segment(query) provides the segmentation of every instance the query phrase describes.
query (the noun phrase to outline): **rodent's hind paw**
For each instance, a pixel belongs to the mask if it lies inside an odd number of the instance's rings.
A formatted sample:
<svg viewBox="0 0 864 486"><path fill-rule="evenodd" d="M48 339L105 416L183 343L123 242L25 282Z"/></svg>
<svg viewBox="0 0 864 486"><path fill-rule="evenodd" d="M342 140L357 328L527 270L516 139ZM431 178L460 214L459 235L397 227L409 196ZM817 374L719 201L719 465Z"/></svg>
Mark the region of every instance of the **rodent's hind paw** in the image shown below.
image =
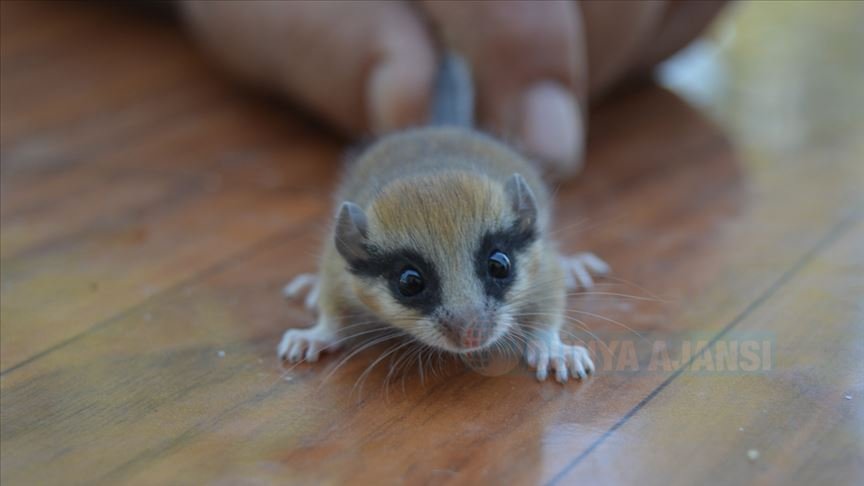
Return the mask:
<svg viewBox="0 0 864 486"><path fill-rule="evenodd" d="M545 381L550 372L554 373L555 380L562 384L567 382L570 377L581 380L589 374L593 373L595 369L587 349L583 346L562 344L558 339L550 343L540 340L534 340L527 345L525 352L525 360L532 368L536 369L536 376L539 381Z"/></svg>
<svg viewBox="0 0 864 486"><path fill-rule="evenodd" d="M588 252L583 252L568 256L561 256L561 262L565 276L565 285L568 290L575 290L581 288L588 289L593 287L594 281L591 275L592 273L600 276L609 274L611 270L610 266L604 261L592 253Z"/></svg>
<svg viewBox="0 0 864 486"><path fill-rule="evenodd" d="M336 334L320 325L317 325L311 328L299 329L290 329L285 332L277 348L277 353L279 358L294 363L302 361L312 362L316 362L323 351L332 351L338 348L339 340Z"/></svg>
<svg viewBox="0 0 864 486"><path fill-rule="evenodd" d="M317 308L318 300L320 293L320 285L318 276L314 274L306 273L297 276L283 287L283 294L286 298L291 299L300 297L304 290L309 289L305 297L304 304L307 309L313 310Z"/></svg>

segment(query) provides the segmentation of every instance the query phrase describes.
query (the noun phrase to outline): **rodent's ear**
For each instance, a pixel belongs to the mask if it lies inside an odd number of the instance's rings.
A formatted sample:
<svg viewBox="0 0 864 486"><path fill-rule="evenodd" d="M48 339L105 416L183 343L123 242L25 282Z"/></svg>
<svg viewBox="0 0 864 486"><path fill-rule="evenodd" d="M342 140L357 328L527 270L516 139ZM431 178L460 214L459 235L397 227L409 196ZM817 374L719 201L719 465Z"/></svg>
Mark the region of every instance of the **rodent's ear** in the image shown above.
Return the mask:
<svg viewBox="0 0 864 486"><path fill-rule="evenodd" d="M368 227L366 215L362 209L356 204L352 202L344 201L341 206L337 218L335 233L335 245L339 253L349 262L354 262L359 260L363 260L369 257L366 244L368 235Z"/></svg>
<svg viewBox="0 0 864 486"><path fill-rule="evenodd" d="M505 185L505 192L510 201L513 210L517 218L517 224L523 229L529 229L534 227L537 217L538 212L535 197L525 179L519 173L514 173L507 181Z"/></svg>

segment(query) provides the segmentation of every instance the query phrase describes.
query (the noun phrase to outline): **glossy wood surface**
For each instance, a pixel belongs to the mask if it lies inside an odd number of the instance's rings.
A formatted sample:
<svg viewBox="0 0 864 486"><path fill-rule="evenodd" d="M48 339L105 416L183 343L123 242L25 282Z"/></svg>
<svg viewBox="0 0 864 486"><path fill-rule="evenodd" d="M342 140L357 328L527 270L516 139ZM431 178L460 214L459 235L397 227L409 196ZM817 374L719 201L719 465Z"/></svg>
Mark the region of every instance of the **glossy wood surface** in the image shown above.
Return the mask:
<svg viewBox="0 0 864 486"><path fill-rule="evenodd" d="M864 126L862 7L850 2L826 10L812 4L742 6L722 20L737 36L720 27L711 47L721 80L706 93L666 80L688 98L656 85L640 88L599 105L592 117L587 168L576 180L557 186L557 237L567 251L593 250L613 265L615 276L570 299L571 332L592 344L599 374L580 384L539 383L520 365L477 371L456 363L435 375L410 360L372 362L388 348L372 348L345 361L346 352L314 365L284 366L275 358L275 346L286 327L311 325L311 315L280 297L280 287L296 273L312 271L328 218L345 144L296 111L232 85L169 23L98 5L1 2L0 135L2 158L0 357L0 478L3 484L304 484L319 483L704 484L860 484L864 475ZM755 370L745 358L724 362L719 355L746 342L758 347ZM760 28L766 18L780 18L774 29ZM390 375L390 366L407 363L410 368Z"/></svg>

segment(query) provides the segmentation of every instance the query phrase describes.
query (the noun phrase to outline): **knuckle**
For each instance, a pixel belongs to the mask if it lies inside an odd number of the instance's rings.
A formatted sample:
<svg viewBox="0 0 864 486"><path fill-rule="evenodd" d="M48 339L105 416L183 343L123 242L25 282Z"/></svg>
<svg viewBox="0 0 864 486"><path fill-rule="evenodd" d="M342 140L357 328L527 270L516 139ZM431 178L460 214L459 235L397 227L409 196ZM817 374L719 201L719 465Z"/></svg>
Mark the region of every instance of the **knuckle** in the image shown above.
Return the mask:
<svg viewBox="0 0 864 486"><path fill-rule="evenodd" d="M569 30L566 21L570 16L561 16L560 7L556 8L551 4L547 4L541 7L535 4L516 4L504 9L489 9L488 36L489 44L495 47L514 49L518 52L528 49L532 50L539 45L546 47L559 43L568 36Z"/></svg>

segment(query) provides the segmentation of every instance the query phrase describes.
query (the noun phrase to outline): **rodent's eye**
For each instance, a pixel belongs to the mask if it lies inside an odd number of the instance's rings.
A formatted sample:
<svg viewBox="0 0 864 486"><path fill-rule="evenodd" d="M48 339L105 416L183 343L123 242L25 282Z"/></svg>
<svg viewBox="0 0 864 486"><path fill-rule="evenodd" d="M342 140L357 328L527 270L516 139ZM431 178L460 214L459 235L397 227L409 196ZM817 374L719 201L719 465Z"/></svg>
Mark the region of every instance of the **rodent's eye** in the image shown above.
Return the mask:
<svg viewBox="0 0 864 486"><path fill-rule="evenodd" d="M418 271L411 267L407 267L401 272L398 282L398 289L401 294L406 297L412 297L417 295L424 290L425 284L422 276Z"/></svg>
<svg viewBox="0 0 864 486"><path fill-rule="evenodd" d="M505 279L509 277L511 270L511 263L509 257L502 251L494 250L489 257L487 265L489 275L494 278L499 279Z"/></svg>

